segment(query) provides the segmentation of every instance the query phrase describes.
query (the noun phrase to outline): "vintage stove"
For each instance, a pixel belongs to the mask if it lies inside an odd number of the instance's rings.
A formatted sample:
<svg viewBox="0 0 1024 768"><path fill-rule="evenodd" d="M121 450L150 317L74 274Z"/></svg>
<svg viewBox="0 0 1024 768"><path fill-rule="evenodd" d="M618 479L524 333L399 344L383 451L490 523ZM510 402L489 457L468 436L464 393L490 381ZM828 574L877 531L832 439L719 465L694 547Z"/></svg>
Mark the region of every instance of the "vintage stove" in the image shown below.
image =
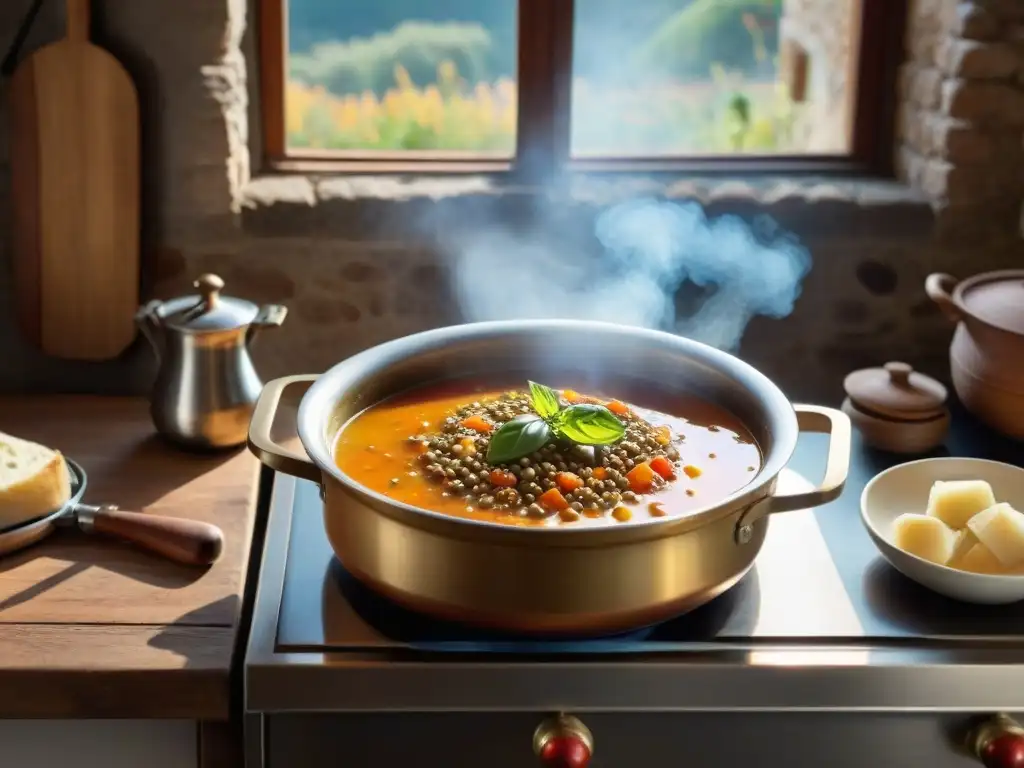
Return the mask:
<svg viewBox="0 0 1024 768"><path fill-rule="evenodd" d="M1024 606L978 607L951 602L911 583L882 561L859 522L859 496L867 480L897 460L857 445L844 497L824 508L775 516L757 564L737 586L700 610L653 628L613 638L551 642L500 637L415 616L366 591L336 561L324 535L318 486L281 475L275 478L245 671L246 768L380 768L416 766L454 768L524 768L528 766L620 768L675 764L691 768L767 765L795 768L953 768L984 764L1001 768L1024 765L1024 709ZM982 431L961 414L947 445L950 453L1005 460L1020 456L1019 446ZM781 480L794 490L823 471L824 443L808 435Z"/></svg>

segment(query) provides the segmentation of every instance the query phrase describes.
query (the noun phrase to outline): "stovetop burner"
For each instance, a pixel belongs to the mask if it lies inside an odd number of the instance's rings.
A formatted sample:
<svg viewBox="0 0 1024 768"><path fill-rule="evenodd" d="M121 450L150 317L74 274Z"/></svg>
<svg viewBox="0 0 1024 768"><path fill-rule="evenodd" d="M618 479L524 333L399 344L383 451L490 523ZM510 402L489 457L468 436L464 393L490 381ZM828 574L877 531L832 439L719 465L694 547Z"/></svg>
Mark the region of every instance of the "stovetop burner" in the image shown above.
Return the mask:
<svg viewBox="0 0 1024 768"><path fill-rule="evenodd" d="M734 615L737 607L757 592L757 572L752 570L735 586L714 600L684 615L665 622L621 633L601 635L562 636L551 639L493 631L441 620L412 611L379 596L346 571L340 562L334 558L329 567L329 572L341 594L358 616L388 639L415 649L437 651L545 654L554 653L636 653L650 650L650 644L686 641L696 643L713 641Z"/></svg>
<svg viewBox="0 0 1024 768"><path fill-rule="evenodd" d="M528 649L545 652L556 650L570 651L584 648L615 648L644 642L656 629L652 627L612 635L577 637L566 636L553 640L539 639L533 636L502 633L437 619L402 607L378 595L347 572L336 558L329 567L329 571L343 596L358 615L388 638L396 642L426 650L487 650L508 652Z"/></svg>

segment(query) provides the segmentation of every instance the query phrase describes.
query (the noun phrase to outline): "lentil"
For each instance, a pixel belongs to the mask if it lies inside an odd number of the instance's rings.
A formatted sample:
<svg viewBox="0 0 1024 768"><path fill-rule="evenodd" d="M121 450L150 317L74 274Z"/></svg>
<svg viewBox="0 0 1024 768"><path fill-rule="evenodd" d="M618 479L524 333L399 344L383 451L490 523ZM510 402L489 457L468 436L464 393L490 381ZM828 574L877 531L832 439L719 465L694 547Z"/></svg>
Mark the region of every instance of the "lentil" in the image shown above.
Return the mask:
<svg viewBox="0 0 1024 768"><path fill-rule="evenodd" d="M617 413L627 426L623 440L615 446L566 446L550 443L508 465L489 466L484 459L492 435L507 421L532 412L528 396L520 392L506 392L498 397L461 406L443 420L441 433L410 436L408 440L424 444L427 450L418 457L426 466L426 476L433 480L444 480L444 486L454 492L471 494L483 508L513 510L523 504L531 516L547 516L544 508L536 502L544 493L561 487L568 505L564 511L578 515L584 508L584 503L611 510L622 502L635 503L640 497L632 491L623 472L658 455L675 462L665 444L672 438L668 427L651 425L623 405ZM600 402L576 394L580 402ZM482 431L478 428L485 421L493 430Z"/></svg>
<svg viewBox="0 0 1024 768"><path fill-rule="evenodd" d="M360 415L353 431L347 425L336 449L336 463L370 488L414 506L477 519L506 521L516 525L561 525L591 518L600 525L660 517L697 508L696 494L706 502L729 490L732 482L743 483L750 479L742 470L757 471L756 444L742 435L742 425L714 408L689 412L694 419L657 413L626 405L618 416L625 429L619 442L604 446L585 446L555 438L530 454L492 465L485 460L493 437L508 420L533 414L530 397L521 391L491 392L460 398L449 390L440 398L401 400L394 406L372 407L369 420ZM609 404L577 393L575 402ZM570 403L562 391L559 404L564 409ZM733 441L745 446L737 454ZM656 497L671 484L675 489ZM432 507L430 486L436 488ZM708 427L720 422L721 430ZM718 439L709 433L724 432Z"/></svg>

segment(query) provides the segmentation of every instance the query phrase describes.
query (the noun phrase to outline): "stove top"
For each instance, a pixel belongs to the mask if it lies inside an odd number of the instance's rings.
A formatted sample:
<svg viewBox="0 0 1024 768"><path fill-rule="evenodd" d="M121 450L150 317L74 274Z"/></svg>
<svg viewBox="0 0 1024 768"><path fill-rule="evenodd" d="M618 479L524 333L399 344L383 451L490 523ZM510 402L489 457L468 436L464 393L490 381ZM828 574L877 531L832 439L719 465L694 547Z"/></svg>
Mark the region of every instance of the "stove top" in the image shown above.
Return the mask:
<svg viewBox="0 0 1024 768"><path fill-rule="evenodd" d="M678 649L680 645L756 637L803 638L838 632L846 637L861 634L855 610L849 601L812 512L799 512L774 519L757 564L736 587L698 610L663 624L612 637L549 640L498 634L415 614L378 596L349 575L334 555L322 531L320 498L314 484L299 483L293 503L292 524L277 641L281 648L318 648L348 650L406 647L420 651L535 654L540 653L630 653ZM799 491L811 485L789 470L782 478L783 491Z"/></svg>
<svg viewBox="0 0 1024 768"><path fill-rule="evenodd" d="M904 578L881 559L859 520L859 495L866 478L857 471L841 500L819 511L807 510L773 516L764 546L753 568L734 588L698 610L656 626L614 637L551 641L495 634L414 614L372 593L347 573L335 557L322 530L322 508L316 485L300 481L294 495L286 569L277 638L280 647L350 650L406 647L431 652L569 653L650 652L683 650L695 643L728 643L738 641L791 641L826 638L831 643L856 640L955 639L1015 637L1024 635L1024 605L987 607L958 604L931 593ZM812 435L791 464L814 476L813 462L823 453ZM809 490L812 484L789 468L780 478L782 492Z"/></svg>
<svg viewBox="0 0 1024 768"><path fill-rule="evenodd" d="M748 706L757 698L741 686L763 674L814 674L830 683L814 689L819 702L843 695L863 702L869 689L879 702L934 707L945 699L975 691L991 706L991 689L1009 685L1004 664L1024 665L1024 605L975 606L953 602L912 583L883 561L861 525L858 499L868 479L902 459L855 444L847 487L840 499L822 508L775 515L754 567L734 588L698 610L659 625L616 637L551 641L498 635L413 614L371 593L348 574L334 556L323 532L322 508L316 484L277 477L247 661L247 697L266 703L332 702L330 706L386 707L484 705L492 700L507 708L518 694L526 707L555 699L574 706L622 706L633 696L646 707L659 700L667 707L737 700ZM953 433L942 453L1008 460L1020 447L966 424ZM796 491L824 472L825 437L805 434L780 483ZM771 691L772 700L809 700L805 681ZM936 690L927 674L957 670L959 683ZM594 663L618 680L614 690L593 686ZM558 694L530 675L540 670L559 679ZM684 685L714 670L716 684ZM845 675L858 673L853 688ZM429 685L418 676L431 674Z"/></svg>

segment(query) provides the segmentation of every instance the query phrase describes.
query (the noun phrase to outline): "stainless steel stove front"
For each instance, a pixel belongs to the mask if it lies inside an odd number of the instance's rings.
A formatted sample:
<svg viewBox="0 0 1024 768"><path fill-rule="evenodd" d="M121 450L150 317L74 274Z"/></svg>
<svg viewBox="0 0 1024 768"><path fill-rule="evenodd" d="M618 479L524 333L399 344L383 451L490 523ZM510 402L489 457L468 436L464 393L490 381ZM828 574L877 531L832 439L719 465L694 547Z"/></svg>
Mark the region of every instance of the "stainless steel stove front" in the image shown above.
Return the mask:
<svg viewBox="0 0 1024 768"><path fill-rule="evenodd" d="M513 654L423 650L383 634L352 607L333 579L314 487L283 476L276 478L245 670L247 768L424 766L514 768L536 764L531 745L534 727L553 712L571 712L589 727L596 743L591 768L631 768L659 760L684 762L689 768L708 768L745 763L805 768L883 765L887 768L960 768L979 762L963 747L968 730L981 717L1024 711L1024 608L971 609L924 595L872 558L848 506L860 491L855 477L842 505L784 515L773 521L762 555L723 619L694 642L660 644L644 654ZM862 467L865 477L878 468Z"/></svg>

